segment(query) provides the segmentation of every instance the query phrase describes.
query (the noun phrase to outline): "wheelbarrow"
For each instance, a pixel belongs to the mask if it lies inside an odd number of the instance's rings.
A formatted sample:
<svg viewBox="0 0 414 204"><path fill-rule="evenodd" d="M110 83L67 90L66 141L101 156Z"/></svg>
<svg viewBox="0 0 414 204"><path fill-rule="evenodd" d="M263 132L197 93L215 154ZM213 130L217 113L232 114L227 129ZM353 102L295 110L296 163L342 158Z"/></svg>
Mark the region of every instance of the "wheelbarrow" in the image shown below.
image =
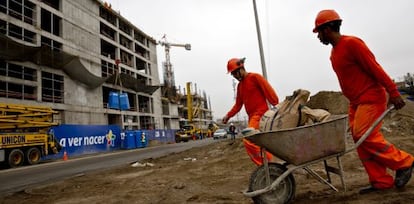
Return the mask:
<svg viewBox="0 0 414 204"><path fill-rule="evenodd" d="M382 120L394 107L392 105L380 116L354 145L347 145L346 142L348 124L347 115L338 116L334 117L327 121L311 125L288 129L256 133L245 137L245 138L259 146L264 159L263 164L256 169L251 175L249 183L249 188L243 192L244 195L253 199L254 203L288 203L294 199L296 185L294 177L292 173L296 170L303 169L312 176L322 183L327 185L333 190L338 192L338 190L332 183L330 173L339 175L341 180L342 188L346 191L343 168L341 162L340 157L356 149L371 133L374 129ZM319 162L323 162L327 178L324 178L315 171L309 168L309 166ZM265 151L272 153L275 156L286 162L284 163L269 163L266 158ZM336 159L338 166L335 167L328 165L327 159Z"/></svg>

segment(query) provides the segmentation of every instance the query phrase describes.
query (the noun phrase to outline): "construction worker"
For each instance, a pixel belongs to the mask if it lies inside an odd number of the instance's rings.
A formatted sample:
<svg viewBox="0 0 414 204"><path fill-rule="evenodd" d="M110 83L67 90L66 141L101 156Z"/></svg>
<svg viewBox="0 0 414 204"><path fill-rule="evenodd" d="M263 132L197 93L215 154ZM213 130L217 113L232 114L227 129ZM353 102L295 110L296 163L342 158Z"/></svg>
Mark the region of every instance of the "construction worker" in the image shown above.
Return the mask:
<svg viewBox="0 0 414 204"><path fill-rule="evenodd" d="M317 14L313 31L324 45L332 45L330 60L338 79L343 93L350 100L349 111L349 123L353 138L355 142L366 132L371 125L387 108L387 92L389 97L389 103L393 104L396 109L401 109L405 104L395 84L376 60L373 54L364 42L356 36L341 35L340 28L342 20L335 10L322 10ZM361 189L358 193L362 194L380 190L392 188L394 186L398 188L404 187L411 177L414 159L413 156L397 148L392 144L385 140L380 131L381 125L380 123L357 149L359 157L369 177L370 186ZM387 168L391 169L396 171L395 179L387 172Z"/></svg>
<svg viewBox="0 0 414 204"><path fill-rule="evenodd" d="M236 128L233 123L230 123L229 130L231 136L231 140L233 140L234 142L236 133Z"/></svg>
<svg viewBox="0 0 414 204"><path fill-rule="evenodd" d="M259 74L255 73L246 72L244 65L245 58L233 58L228 61L227 70L231 75L239 81L237 88L237 94L235 103L229 112L223 117L222 121L225 125L230 118L239 112L243 105L244 105L249 118L249 122L248 127L259 129L259 123L262 116L269 108L267 102L274 106L278 104L279 101L275 91L265 78ZM243 140L246 150L253 162L257 165L263 165L263 160L260 149L258 146L243 138ZM268 161L273 157L270 153L266 153Z"/></svg>

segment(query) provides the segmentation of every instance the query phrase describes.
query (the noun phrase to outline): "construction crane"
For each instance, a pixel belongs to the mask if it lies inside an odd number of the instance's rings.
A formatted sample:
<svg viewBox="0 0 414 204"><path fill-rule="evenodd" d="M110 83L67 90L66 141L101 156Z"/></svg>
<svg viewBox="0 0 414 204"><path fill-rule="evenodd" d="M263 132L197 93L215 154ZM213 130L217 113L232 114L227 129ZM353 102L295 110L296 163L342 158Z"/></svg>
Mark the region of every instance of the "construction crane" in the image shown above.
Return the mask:
<svg viewBox="0 0 414 204"><path fill-rule="evenodd" d="M164 35L159 43L160 45L165 47L165 61L163 65L164 67L164 81L165 85L167 88L171 88L175 86L174 71L173 73L172 65L170 61L170 48L173 47L183 47L187 50L191 50L191 44L185 44L169 43L166 38L166 35Z"/></svg>

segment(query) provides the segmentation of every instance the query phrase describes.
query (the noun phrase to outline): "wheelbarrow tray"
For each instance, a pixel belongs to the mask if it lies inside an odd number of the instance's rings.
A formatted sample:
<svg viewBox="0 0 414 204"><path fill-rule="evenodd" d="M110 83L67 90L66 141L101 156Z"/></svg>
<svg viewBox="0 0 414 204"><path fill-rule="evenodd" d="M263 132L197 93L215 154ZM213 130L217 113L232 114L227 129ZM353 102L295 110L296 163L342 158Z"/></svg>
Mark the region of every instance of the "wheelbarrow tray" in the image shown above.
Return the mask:
<svg viewBox="0 0 414 204"><path fill-rule="evenodd" d="M333 117L327 121L311 125L273 131L261 132L245 137L245 138L268 151L277 157L291 164L299 165L328 156L339 153L344 152L346 148L347 115L343 115L339 116Z"/></svg>

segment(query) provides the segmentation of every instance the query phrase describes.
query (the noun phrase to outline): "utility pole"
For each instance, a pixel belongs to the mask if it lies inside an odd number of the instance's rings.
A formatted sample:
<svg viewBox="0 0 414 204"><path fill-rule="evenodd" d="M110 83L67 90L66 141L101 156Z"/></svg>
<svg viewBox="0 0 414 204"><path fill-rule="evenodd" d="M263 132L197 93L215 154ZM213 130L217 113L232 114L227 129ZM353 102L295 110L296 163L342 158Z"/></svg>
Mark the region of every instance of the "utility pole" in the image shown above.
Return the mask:
<svg viewBox="0 0 414 204"><path fill-rule="evenodd" d="M234 100L236 100L236 95L237 97L236 92L236 84L235 79L232 79L232 83L234 95Z"/></svg>
<svg viewBox="0 0 414 204"><path fill-rule="evenodd" d="M262 68L262 73L264 78L267 79L267 74L265 61L264 56L262 41L261 36L260 26L258 17L256 4L256 0L253 0L253 4L255 17L256 27L258 39L260 53Z"/></svg>
<svg viewBox="0 0 414 204"><path fill-rule="evenodd" d="M236 83L235 79L232 79L233 85L232 83L234 95L234 101L236 101L237 95L236 87ZM236 115L236 118L238 122L239 120L239 111Z"/></svg>
<svg viewBox="0 0 414 204"><path fill-rule="evenodd" d="M256 0L253 0L253 4L255 17L256 27L258 39L260 55L262 67L262 73L263 77L267 80L267 73L265 60L264 56L263 45L261 36L260 25L258 17L256 2ZM268 101L267 102L268 106L270 105Z"/></svg>

